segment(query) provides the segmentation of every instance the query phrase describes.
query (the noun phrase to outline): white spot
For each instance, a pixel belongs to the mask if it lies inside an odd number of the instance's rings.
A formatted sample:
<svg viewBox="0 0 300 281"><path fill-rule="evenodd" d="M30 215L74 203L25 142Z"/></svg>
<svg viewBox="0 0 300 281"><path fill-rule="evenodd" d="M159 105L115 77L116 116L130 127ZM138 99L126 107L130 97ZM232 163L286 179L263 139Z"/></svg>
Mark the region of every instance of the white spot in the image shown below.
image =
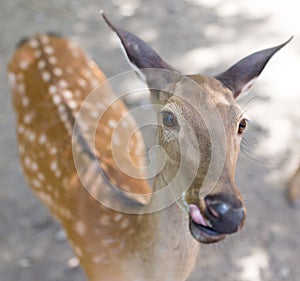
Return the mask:
<svg viewBox="0 0 300 281"><path fill-rule="evenodd" d="M121 223L120 225L121 229L124 229L128 227L130 223L130 221L126 218L124 218Z"/></svg>
<svg viewBox="0 0 300 281"><path fill-rule="evenodd" d="M68 84L66 80L62 79L61 78L58 82L59 87L62 89L66 89L68 86Z"/></svg>
<svg viewBox="0 0 300 281"><path fill-rule="evenodd" d="M54 146L53 145L50 149L50 154L54 155L55 154L57 153L57 148Z"/></svg>
<svg viewBox="0 0 300 281"><path fill-rule="evenodd" d="M32 181L32 185L36 188L40 188L41 186L41 182L39 180L35 179L33 180Z"/></svg>
<svg viewBox="0 0 300 281"><path fill-rule="evenodd" d="M35 58L40 58L42 54L43 53L39 50L36 50L34 54Z"/></svg>
<svg viewBox="0 0 300 281"><path fill-rule="evenodd" d="M17 129L19 134L23 134L25 130L25 127L21 124L18 125L18 129Z"/></svg>
<svg viewBox="0 0 300 281"><path fill-rule="evenodd" d="M29 64L29 62L25 60L23 61L21 61L19 65L20 69L25 70L28 68Z"/></svg>
<svg viewBox="0 0 300 281"><path fill-rule="evenodd" d="M78 257L82 257L83 255L83 253L80 247L76 246L74 246L74 250L75 252Z"/></svg>
<svg viewBox="0 0 300 281"><path fill-rule="evenodd" d="M99 116L99 112L95 110L91 110L93 111L90 111L89 115L91 115L89 116L95 119L97 119Z"/></svg>
<svg viewBox="0 0 300 281"><path fill-rule="evenodd" d="M32 116L30 114L26 114L23 119L24 123L26 124L30 124L32 120Z"/></svg>
<svg viewBox="0 0 300 281"><path fill-rule="evenodd" d="M50 169L53 171L57 170L58 168L57 162L56 161L52 161L50 164Z"/></svg>
<svg viewBox="0 0 300 281"><path fill-rule="evenodd" d="M60 215L61 216L67 219L71 219L70 220L74 217L73 216L69 209L68 209L64 207L60 206L61 207L57 209L57 210Z"/></svg>
<svg viewBox="0 0 300 281"><path fill-rule="evenodd" d="M31 142L32 142L35 140L35 136L36 137L34 132L30 131L27 133L28 140Z"/></svg>
<svg viewBox="0 0 300 281"><path fill-rule="evenodd" d="M36 48L40 45L39 44L37 40L33 39L32 38L29 42L30 46L35 49Z"/></svg>
<svg viewBox="0 0 300 281"><path fill-rule="evenodd" d="M48 55L50 55L54 53L54 49L50 46L45 46L44 48L44 52Z"/></svg>
<svg viewBox="0 0 300 281"><path fill-rule="evenodd" d="M25 156L24 161L24 163L26 167L30 167L31 163L31 158L29 156Z"/></svg>
<svg viewBox="0 0 300 281"><path fill-rule="evenodd" d="M109 216L102 214L99 220L100 224L103 226L107 226L111 224L111 220Z"/></svg>
<svg viewBox="0 0 300 281"><path fill-rule="evenodd" d="M24 96L22 99L22 104L25 108L26 107L29 105L29 101L28 97Z"/></svg>
<svg viewBox="0 0 300 281"><path fill-rule="evenodd" d="M47 138L45 134L41 134L38 140L38 141L40 144L44 144L46 142Z"/></svg>
<svg viewBox="0 0 300 281"><path fill-rule="evenodd" d="M106 247L106 246L110 246L116 242L116 239L114 239L106 238L106 239L101 241L103 246Z"/></svg>
<svg viewBox="0 0 300 281"><path fill-rule="evenodd" d="M9 73L8 76L9 80L9 84L11 88L14 88L16 84L16 77L14 73Z"/></svg>
<svg viewBox="0 0 300 281"><path fill-rule="evenodd" d="M96 68L98 67L96 63L94 61L90 60L88 63L88 65L91 69Z"/></svg>
<svg viewBox="0 0 300 281"><path fill-rule="evenodd" d="M57 87L53 85L50 85L49 89L49 93L52 95L56 93L57 91Z"/></svg>
<svg viewBox="0 0 300 281"><path fill-rule="evenodd" d="M57 64L58 59L54 56L50 56L48 59L49 63L52 64L52 65Z"/></svg>
<svg viewBox="0 0 300 281"><path fill-rule="evenodd" d="M127 120L125 118L121 123L122 127L124 128L128 128L129 126L129 124Z"/></svg>
<svg viewBox="0 0 300 281"><path fill-rule="evenodd" d="M53 70L54 75L58 76L58 77L62 76L63 72L61 68L57 67L56 66Z"/></svg>
<svg viewBox="0 0 300 281"><path fill-rule="evenodd" d="M102 260L102 256L98 255L100 256L93 257L93 262L97 264L102 262L103 258Z"/></svg>
<svg viewBox="0 0 300 281"><path fill-rule="evenodd" d="M39 192L38 195L45 204L49 206L53 205L53 201L51 196L50 195L43 192ZM37 187L38 189L38 186Z"/></svg>
<svg viewBox="0 0 300 281"><path fill-rule="evenodd" d="M48 82L49 82L51 78L51 74L47 71L43 71L42 73L42 77L43 81L47 83Z"/></svg>
<svg viewBox="0 0 300 281"><path fill-rule="evenodd" d="M105 104L101 103L97 103L96 106L101 110L105 109L106 105L105 107Z"/></svg>
<svg viewBox="0 0 300 281"><path fill-rule="evenodd" d="M86 232L86 228L83 222L79 221L78 220L75 224L74 228L78 235L83 236L84 236Z"/></svg>
<svg viewBox="0 0 300 281"><path fill-rule="evenodd" d="M71 99L73 96L72 92L69 90L64 90L62 94L63 94L64 98L69 99Z"/></svg>
<svg viewBox="0 0 300 281"><path fill-rule="evenodd" d="M84 78L79 78L78 80L78 84L83 88L87 86L87 84L86 80L82 79Z"/></svg>
<svg viewBox="0 0 300 281"><path fill-rule="evenodd" d="M37 171L38 169L38 164L36 162L32 162L31 165L31 170L33 171Z"/></svg>
<svg viewBox="0 0 300 281"><path fill-rule="evenodd" d="M90 82L91 87L93 88L97 88L99 85L100 84L98 80L96 79L91 79Z"/></svg>
<svg viewBox="0 0 300 281"><path fill-rule="evenodd" d="M123 215L119 213L116 215L115 215L113 220L116 222L120 221L123 217Z"/></svg>
<svg viewBox="0 0 300 281"><path fill-rule="evenodd" d="M108 122L109 127L114 128L115 128L115 127L117 123L114 119L109 119Z"/></svg>
<svg viewBox="0 0 300 281"><path fill-rule="evenodd" d="M50 41L48 36L44 35L40 37L42 43L44 44L48 44L49 42Z"/></svg>
<svg viewBox="0 0 300 281"><path fill-rule="evenodd" d="M66 114L62 114L60 117L63 122L66 123L68 119L68 115Z"/></svg>
<svg viewBox="0 0 300 281"><path fill-rule="evenodd" d="M41 60L38 61L38 69L42 70L43 69L46 67L46 61L41 59Z"/></svg>
<svg viewBox="0 0 300 281"><path fill-rule="evenodd" d="M73 41L69 41L68 46L68 47L70 50L74 50L74 49L78 48L78 44L77 43Z"/></svg>
<svg viewBox="0 0 300 281"><path fill-rule="evenodd" d="M65 106L62 104L61 103L58 107L58 112L61 114L65 113Z"/></svg>
<svg viewBox="0 0 300 281"><path fill-rule="evenodd" d="M89 79L93 77L93 76L90 70L88 69L84 69L83 72L84 76L85 76Z"/></svg>
<svg viewBox="0 0 300 281"><path fill-rule="evenodd" d="M59 178L60 176L61 178L61 171L60 170L56 170L55 173L55 177Z"/></svg>
<svg viewBox="0 0 300 281"><path fill-rule="evenodd" d="M62 101L60 96L56 94L54 95L53 96L53 102L55 105L59 105Z"/></svg>
<svg viewBox="0 0 300 281"><path fill-rule="evenodd" d="M68 106L72 109L76 109L77 108L77 104L74 100L70 100L69 102L68 100Z"/></svg>
<svg viewBox="0 0 300 281"><path fill-rule="evenodd" d="M43 173L39 172L38 171L37 177L42 181L46 180L45 179L45 177ZM53 187L48 185L47 188L49 190L53 189L52 188ZM51 188L49 188L50 186Z"/></svg>

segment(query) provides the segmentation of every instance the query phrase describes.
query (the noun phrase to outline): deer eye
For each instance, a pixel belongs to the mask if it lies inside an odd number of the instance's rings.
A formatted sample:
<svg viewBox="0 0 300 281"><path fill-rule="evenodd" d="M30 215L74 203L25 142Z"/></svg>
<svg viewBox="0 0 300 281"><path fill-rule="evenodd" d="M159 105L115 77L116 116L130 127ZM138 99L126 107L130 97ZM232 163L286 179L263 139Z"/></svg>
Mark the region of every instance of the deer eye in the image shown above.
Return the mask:
<svg viewBox="0 0 300 281"><path fill-rule="evenodd" d="M247 126L247 121L246 119L242 119L239 124L238 130L238 134L240 135L243 134L243 133L245 130Z"/></svg>
<svg viewBox="0 0 300 281"><path fill-rule="evenodd" d="M177 119L176 118L174 114L168 111L163 111L161 112L162 116L162 121L164 126L169 127L174 127L178 125Z"/></svg>

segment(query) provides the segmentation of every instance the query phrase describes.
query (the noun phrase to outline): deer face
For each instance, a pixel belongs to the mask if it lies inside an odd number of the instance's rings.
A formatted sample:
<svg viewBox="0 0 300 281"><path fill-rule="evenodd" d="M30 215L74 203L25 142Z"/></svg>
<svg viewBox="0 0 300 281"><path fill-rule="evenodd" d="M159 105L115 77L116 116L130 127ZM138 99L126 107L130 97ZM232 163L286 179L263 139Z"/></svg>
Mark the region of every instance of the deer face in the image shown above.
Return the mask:
<svg viewBox="0 0 300 281"><path fill-rule="evenodd" d="M255 53L239 61L226 71L215 77L208 77L201 75L186 76L181 74L160 58L158 54L144 42L132 34L113 26L104 16L107 23L119 37L121 44L130 63L139 76L148 84L153 102L156 106L159 127L158 131L159 143L164 149L166 162L161 174L167 185L181 194L177 204L183 205L189 216L189 226L191 234L197 241L204 243L211 243L219 241L227 235L235 232L243 226L245 218L245 210L241 195L238 191L234 180L235 168L243 132L246 126L246 119L241 109L236 102L236 98L242 93L249 90L272 56L289 41L281 45Z"/></svg>
<svg viewBox="0 0 300 281"><path fill-rule="evenodd" d="M178 173L180 183L184 183L181 189L185 190L180 200L187 210L190 217L190 231L194 238L200 242L207 243L216 242L224 238L226 234L235 232L243 225L245 218L245 209L240 195L235 185L234 178L235 168L243 132L246 125L246 120L231 91L216 79L199 75L189 77L183 76L176 82L167 86L157 96L160 107L158 111L159 143L166 154L166 161L163 173L164 177L168 183L174 181L178 184Z"/></svg>

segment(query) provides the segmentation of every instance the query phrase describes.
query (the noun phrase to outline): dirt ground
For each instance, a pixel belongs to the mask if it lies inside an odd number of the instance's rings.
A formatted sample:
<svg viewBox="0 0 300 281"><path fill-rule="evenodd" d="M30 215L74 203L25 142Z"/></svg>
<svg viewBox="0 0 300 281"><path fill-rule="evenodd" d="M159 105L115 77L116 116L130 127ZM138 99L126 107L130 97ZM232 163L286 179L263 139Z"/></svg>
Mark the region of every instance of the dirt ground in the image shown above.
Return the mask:
<svg viewBox="0 0 300 281"><path fill-rule="evenodd" d="M16 151L15 118L12 109L5 68L18 40L22 37L45 31L55 31L72 38L82 45L101 67L108 77L130 70L112 35L98 15L102 8L115 22L143 38L155 48L171 64L183 72L213 74L224 69L235 61L252 52L281 43L294 34L294 40L274 57L261 76L249 96L241 98L240 102L252 121L245 138L237 169L237 183L245 198L248 214L246 225L241 232L216 245L202 246L197 265L189 281L207 280L246 281L277 281L282 280L295 281L300 280L300 210L289 205L285 197L285 189L288 178L296 168L300 160L299 141L300 95L299 80L300 50L300 3L296 0L275 1L261 0L246 1L222 0L151 0L115 0L111 1L97 0L51 0L2 0L0 12L0 81L2 88L0 99L0 281L73 281L86 280L57 222L53 220L46 209L34 196L23 179Z"/></svg>

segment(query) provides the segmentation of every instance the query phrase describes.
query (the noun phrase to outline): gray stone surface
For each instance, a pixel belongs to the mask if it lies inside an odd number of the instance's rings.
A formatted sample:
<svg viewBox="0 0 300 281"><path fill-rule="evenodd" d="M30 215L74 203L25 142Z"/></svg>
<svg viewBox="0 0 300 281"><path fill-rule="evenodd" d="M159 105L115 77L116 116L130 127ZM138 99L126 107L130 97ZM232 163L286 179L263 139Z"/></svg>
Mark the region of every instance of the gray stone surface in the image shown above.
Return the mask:
<svg viewBox="0 0 300 281"><path fill-rule="evenodd" d="M55 31L78 41L101 67L108 77L130 70L111 33L100 19L99 10L103 8L115 22L145 39L168 61L178 69L189 73L198 72L211 74L226 67L238 59L254 51L281 43L292 35L296 35L292 43L274 57L249 96L241 99L241 103L252 120L251 127L246 135L237 171L237 182L244 195L248 211L248 219L243 231L216 245L203 246L194 272L189 280L264 281L299 280L300 245L299 241L300 225L299 209L291 209L284 196L286 182L299 161L299 111L300 98L299 79L300 47L299 0L276 1L260 0L249 1L195 0L176 1L172 0L161 1L121 0L106 1L54 0L50 1L26 0L2 0L0 12L0 82L2 86L0 101L0 281L74 281L85 280L84 274L76 264L71 250L57 224L28 188L23 178L17 156L14 118L6 74L6 65L19 39L37 32Z"/></svg>

